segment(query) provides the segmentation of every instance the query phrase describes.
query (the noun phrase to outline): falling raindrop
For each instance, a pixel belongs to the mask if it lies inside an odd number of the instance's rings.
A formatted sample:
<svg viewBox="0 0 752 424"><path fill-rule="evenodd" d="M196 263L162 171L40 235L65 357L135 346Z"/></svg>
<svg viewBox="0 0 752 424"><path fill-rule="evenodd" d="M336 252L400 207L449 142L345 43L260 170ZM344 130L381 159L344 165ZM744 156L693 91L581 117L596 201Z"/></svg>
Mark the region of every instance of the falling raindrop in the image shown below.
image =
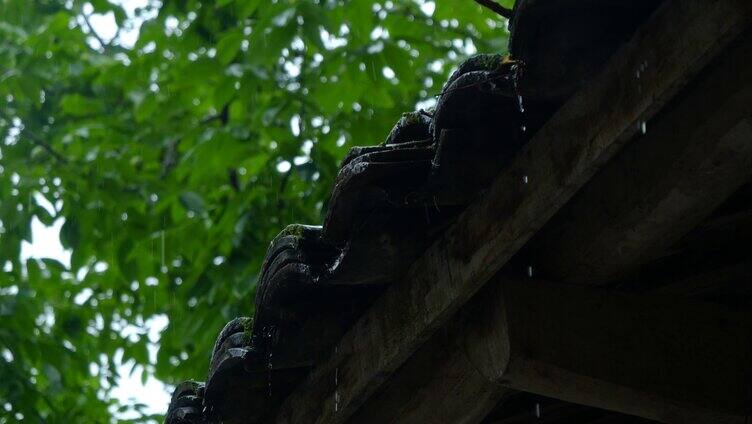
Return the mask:
<svg viewBox="0 0 752 424"><path fill-rule="evenodd" d="M532 278L533 274L533 269L532 265L529 265L527 269L527 271L528 277Z"/></svg>
<svg viewBox="0 0 752 424"><path fill-rule="evenodd" d="M272 344L273 330L270 328L267 332L267 337L268 347L269 351L267 360L268 380L268 396L271 397L272 395L272 374L273 366L272 362L273 358Z"/></svg>
<svg viewBox="0 0 752 424"><path fill-rule="evenodd" d="M163 228L160 235L161 241L161 266L160 268L162 273L166 273L167 272L167 268L165 264L165 232Z"/></svg>
<svg viewBox="0 0 752 424"><path fill-rule="evenodd" d="M336 368L335 371L335 391L334 398L335 396L334 411L338 413L339 405L339 401L338 380L338 368Z"/></svg>
<svg viewBox="0 0 752 424"><path fill-rule="evenodd" d="M646 125L646 121L641 121L640 124L640 130L643 135L645 135L647 131Z"/></svg>
<svg viewBox="0 0 752 424"><path fill-rule="evenodd" d="M523 125L525 124L521 125L521 130L522 132L526 132L527 129L525 125Z"/></svg>
<svg viewBox="0 0 752 424"><path fill-rule="evenodd" d="M523 178L523 182L524 184L528 184L529 183L529 179L527 175L524 175Z"/></svg>
<svg viewBox="0 0 752 424"><path fill-rule="evenodd" d="M268 370L268 397L272 397L272 366L273 368L272 361L272 353L270 350L268 357L268 362L267 366Z"/></svg>
<svg viewBox="0 0 752 424"><path fill-rule="evenodd" d="M541 405L538 403L536 403L535 406L535 416L536 418L540 418L541 416Z"/></svg>

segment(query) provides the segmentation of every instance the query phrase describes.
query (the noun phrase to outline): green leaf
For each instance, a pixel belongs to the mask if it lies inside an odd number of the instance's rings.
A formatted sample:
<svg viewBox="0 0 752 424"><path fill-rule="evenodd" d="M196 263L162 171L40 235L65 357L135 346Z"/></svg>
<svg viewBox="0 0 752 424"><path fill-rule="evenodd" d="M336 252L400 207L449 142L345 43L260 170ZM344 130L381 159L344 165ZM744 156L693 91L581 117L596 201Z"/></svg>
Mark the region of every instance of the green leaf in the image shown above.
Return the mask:
<svg viewBox="0 0 752 424"><path fill-rule="evenodd" d="M191 191L187 191L180 194L179 199L183 206L189 211L195 212L197 214L202 214L205 210L205 203L202 197L196 193Z"/></svg>
<svg viewBox="0 0 752 424"><path fill-rule="evenodd" d="M241 1L236 2L239 18L244 19L252 15L256 10L261 3L261 0L247 0Z"/></svg>
<svg viewBox="0 0 752 424"><path fill-rule="evenodd" d="M67 217L65 222L61 228L60 235L60 239L63 246L68 249L76 249L79 245L80 237L80 233L78 224L75 218L71 217Z"/></svg>
<svg viewBox="0 0 752 424"><path fill-rule="evenodd" d="M243 38L243 34L239 31L231 31L223 36L216 45L218 59L223 65L227 65L231 63L239 51Z"/></svg>
<svg viewBox="0 0 752 424"><path fill-rule="evenodd" d="M63 113L73 116L79 116L77 117L100 113L102 108L101 102L90 98L85 97L79 94L70 94L62 97L60 104Z"/></svg>

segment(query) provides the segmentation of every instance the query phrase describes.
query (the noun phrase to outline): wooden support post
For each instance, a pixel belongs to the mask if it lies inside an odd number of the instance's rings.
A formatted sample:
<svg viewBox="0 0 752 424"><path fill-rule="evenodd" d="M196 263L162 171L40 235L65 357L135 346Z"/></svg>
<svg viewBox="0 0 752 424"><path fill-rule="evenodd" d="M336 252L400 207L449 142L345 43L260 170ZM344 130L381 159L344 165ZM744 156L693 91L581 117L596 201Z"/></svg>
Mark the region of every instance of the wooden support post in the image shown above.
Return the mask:
<svg viewBox="0 0 752 424"><path fill-rule="evenodd" d="M574 96L540 131L509 167L497 178L484 197L467 209L447 232L416 261L403 279L389 288L345 335L328 361L315 369L309 377L284 403L277 418L279 422L339 423L346 421L382 383L496 273L520 247L598 171L639 129L639 123L648 120L705 65L748 25L752 16L752 2L745 0L669 0L584 90ZM633 73L647 61L650 65L644 73L644 84L640 93L634 90Z"/></svg>

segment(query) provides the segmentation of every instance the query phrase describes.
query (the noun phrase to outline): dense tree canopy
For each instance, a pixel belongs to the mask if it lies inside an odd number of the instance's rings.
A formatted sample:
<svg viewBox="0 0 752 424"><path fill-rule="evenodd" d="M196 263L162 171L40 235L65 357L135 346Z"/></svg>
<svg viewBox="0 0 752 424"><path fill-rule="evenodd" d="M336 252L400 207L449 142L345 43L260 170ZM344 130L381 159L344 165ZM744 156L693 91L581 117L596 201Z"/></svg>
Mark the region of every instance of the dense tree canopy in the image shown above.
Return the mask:
<svg viewBox="0 0 752 424"><path fill-rule="evenodd" d="M454 65L473 52L500 52L506 48L505 20L469 0L343 0L179 0L2 0L0 4L0 262L4 270L0 283L0 421L108 422L119 409L140 409L110 395L121 363L167 382L204 377L213 340L225 322L237 315L252 315L255 278L269 241L289 222L320 223L339 160L350 146L381 143L402 112L430 105ZM32 240L32 222L61 226L60 237L71 261L22 255L22 245ZM147 337L148 325L157 317L170 322L159 337Z"/></svg>

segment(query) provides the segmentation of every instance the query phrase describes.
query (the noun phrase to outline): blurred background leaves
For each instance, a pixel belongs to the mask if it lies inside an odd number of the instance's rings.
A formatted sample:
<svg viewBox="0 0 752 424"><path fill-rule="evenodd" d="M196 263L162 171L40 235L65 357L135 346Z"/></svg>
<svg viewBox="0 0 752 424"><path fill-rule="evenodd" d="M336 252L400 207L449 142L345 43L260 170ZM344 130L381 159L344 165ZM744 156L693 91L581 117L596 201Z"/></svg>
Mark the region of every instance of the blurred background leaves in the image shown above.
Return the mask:
<svg viewBox="0 0 752 424"><path fill-rule="evenodd" d="M238 315L252 315L256 276L269 241L289 222L320 224L338 163L350 146L380 144L402 112L431 106L451 70L470 53L505 51L508 33L503 19L469 1L289 0L160 0L1 0L0 5L0 267L0 422L74 422L147 421L159 418L159 411L115 393L124 371L170 383L205 376L212 342L225 322ZM59 242L58 255L45 255L38 247Z"/></svg>

